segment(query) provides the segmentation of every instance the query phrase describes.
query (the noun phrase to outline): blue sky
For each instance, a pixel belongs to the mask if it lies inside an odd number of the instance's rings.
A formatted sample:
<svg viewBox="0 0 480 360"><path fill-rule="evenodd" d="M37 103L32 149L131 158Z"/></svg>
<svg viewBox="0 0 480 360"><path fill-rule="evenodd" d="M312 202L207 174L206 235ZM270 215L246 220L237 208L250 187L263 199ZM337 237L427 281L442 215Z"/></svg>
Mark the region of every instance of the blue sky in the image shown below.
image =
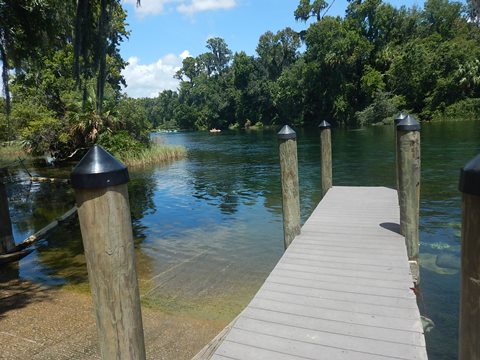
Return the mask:
<svg viewBox="0 0 480 360"><path fill-rule="evenodd" d="M152 97L166 89L176 89L178 83L173 77L185 56L196 56L206 51L205 44L209 37L222 37L233 52L245 51L250 55L255 55L255 50L260 36L268 30L275 32L286 27L291 27L298 31L304 29L309 25L295 21L293 14L300 0L142 0L142 7L135 7L136 0L124 0L124 7L128 14L127 20L131 33L130 38L121 45L121 55L131 64L123 71L128 85L125 90L131 97ZM343 15L348 4L346 0L335 0L328 12L329 15ZM395 6L405 5L409 7L415 5L423 8L423 0L404 0L402 1L388 1Z"/></svg>

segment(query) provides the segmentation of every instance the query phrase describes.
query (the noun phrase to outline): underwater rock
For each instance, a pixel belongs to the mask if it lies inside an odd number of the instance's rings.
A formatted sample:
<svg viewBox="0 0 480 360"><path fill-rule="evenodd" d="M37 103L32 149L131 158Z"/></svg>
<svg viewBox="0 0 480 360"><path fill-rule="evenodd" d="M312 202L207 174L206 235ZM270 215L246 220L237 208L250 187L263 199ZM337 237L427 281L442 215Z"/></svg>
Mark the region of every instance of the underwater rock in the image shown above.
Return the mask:
<svg viewBox="0 0 480 360"><path fill-rule="evenodd" d="M422 328L423 326L424 333L427 333L434 329L435 325L433 321L433 320L424 316L421 316Z"/></svg>
<svg viewBox="0 0 480 360"><path fill-rule="evenodd" d="M441 275L454 275L458 273L458 269L447 268L438 266L437 263L437 256L436 254L426 253L421 253L420 256L420 266L423 268Z"/></svg>
<svg viewBox="0 0 480 360"><path fill-rule="evenodd" d="M457 256L453 254L439 254L437 257L436 261L436 265L443 268L460 270L461 265L460 258Z"/></svg>

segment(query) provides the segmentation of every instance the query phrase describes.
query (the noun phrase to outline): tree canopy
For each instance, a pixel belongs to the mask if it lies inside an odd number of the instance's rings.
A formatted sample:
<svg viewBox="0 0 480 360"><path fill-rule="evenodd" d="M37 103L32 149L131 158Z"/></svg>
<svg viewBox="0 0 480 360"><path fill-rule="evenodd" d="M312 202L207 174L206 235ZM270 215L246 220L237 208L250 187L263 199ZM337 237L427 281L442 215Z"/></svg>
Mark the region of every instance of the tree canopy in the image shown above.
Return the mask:
<svg viewBox="0 0 480 360"><path fill-rule="evenodd" d="M121 85L125 83L120 71L126 66L119 52L119 45L128 35L125 22L126 16L119 0L90 0L66 1L44 0L0 0L0 52L2 68L4 95L4 111L0 118L0 136L5 139L21 138L29 151L37 154L50 153L59 159L65 158L115 132L129 127L131 122L120 114L126 107L119 104L122 100ZM148 123L144 122L141 130L135 126L129 134L138 141L144 140Z"/></svg>
<svg viewBox="0 0 480 360"><path fill-rule="evenodd" d="M249 56L243 52L231 55L225 42L218 38L209 40L206 53L185 59L176 77L181 80L178 94L175 98L170 92L144 102L155 109L155 116L151 113L150 117L155 126L176 127L192 129L239 127L260 122L266 125L288 122L298 125L314 125L324 118L341 125L358 126L384 121L400 110L416 113L422 120L442 118L457 111L457 117L480 109L479 67L480 59L480 30L470 10L476 3L472 2L468 8L457 2L445 0L427 0L422 8L397 8L381 0L350 0L344 17L323 16L328 5L325 1L301 0L293 15L297 20L306 21L312 18L307 29L300 34L288 28L275 32L269 31L259 37L256 56ZM211 41L221 44L228 54L220 70L213 67L215 54ZM167 107L164 103L167 97L172 100ZM306 51L300 53L302 42ZM459 111L466 106L469 110L465 112Z"/></svg>

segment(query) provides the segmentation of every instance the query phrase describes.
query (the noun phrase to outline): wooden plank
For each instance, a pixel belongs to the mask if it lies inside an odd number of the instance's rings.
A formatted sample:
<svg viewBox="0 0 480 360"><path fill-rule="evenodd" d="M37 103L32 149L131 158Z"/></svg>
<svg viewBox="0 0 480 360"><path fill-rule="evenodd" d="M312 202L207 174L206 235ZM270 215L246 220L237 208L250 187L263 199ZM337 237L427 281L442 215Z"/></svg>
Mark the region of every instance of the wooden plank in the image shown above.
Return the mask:
<svg viewBox="0 0 480 360"><path fill-rule="evenodd" d="M307 265L283 262L276 265L276 269L281 270L305 272L311 272L320 275L334 275L343 278L343 277L357 279L378 279L378 276L377 272L371 271L353 270L345 269L342 267L328 267L327 264L321 264ZM411 280L410 274L389 273L387 274L382 274L382 279L388 281L402 281L406 282Z"/></svg>
<svg viewBox="0 0 480 360"><path fill-rule="evenodd" d="M418 311L412 308L407 311L399 311L401 308L386 305L382 306L355 302L317 298L319 297L310 297L293 294L283 293L278 291L274 291L266 289L261 289L256 296L257 299L276 300L287 303L292 304L308 306L312 308L329 309L352 312L370 315L377 315L391 317L399 317L403 319L418 319L419 315Z"/></svg>
<svg viewBox="0 0 480 360"><path fill-rule="evenodd" d="M295 340L311 344L325 346L383 356L402 359L415 359L419 347L409 344L403 344L396 342L379 340L378 338L372 339L361 336L354 336L335 333L316 331L296 326L280 324L276 322L263 321L244 317L238 320L234 327L246 331L264 335Z"/></svg>
<svg viewBox="0 0 480 360"><path fill-rule="evenodd" d="M402 269L403 265L399 263L393 263L393 264L386 259L371 258L367 257L361 258L350 258L343 256L323 255L307 254L297 253L292 251L288 254L290 258L294 258L310 260L315 261L320 263L324 261L327 261L339 263L349 263L361 265L382 266L388 266L392 268L398 268Z"/></svg>
<svg viewBox="0 0 480 360"><path fill-rule="evenodd" d="M405 258L402 254L386 254L389 256L385 256L385 254L377 253L376 256L372 256L370 251L365 251L357 249L354 251L343 251L336 249L330 249L327 247L318 247L315 249L309 249L307 250L295 247L290 250L288 254L319 256L321 257L326 256L333 258L350 259L357 259L362 260L367 258L371 260L376 263L380 263L379 260L384 261L390 264L395 265L393 264L402 266L404 264Z"/></svg>
<svg viewBox="0 0 480 360"><path fill-rule="evenodd" d="M309 307L309 306L293 304L276 300L270 300L260 299L255 297L251 302L249 306L253 308L275 311L281 313L294 314L319 319L331 320L349 324L363 325L380 328L385 331L392 330L399 330L415 332L421 324L420 318L413 321L411 319L395 318L388 316L373 316L368 314L356 313L347 309L343 310L325 309Z"/></svg>
<svg viewBox="0 0 480 360"><path fill-rule="evenodd" d="M282 324L290 325L314 330L368 338L413 345L423 347L425 346L425 340L423 334L416 332L412 332L392 329L388 331L379 331L379 328L364 325L354 324L348 324L326 319L318 319L295 314L289 314L274 312L269 310L250 308L245 309L244 316L247 318L275 322Z"/></svg>
<svg viewBox="0 0 480 360"><path fill-rule="evenodd" d="M301 234L296 237L254 298L240 316L224 341L214 354L213 359L311 359L366 360L389 359L422 360L427 359L425 341L411 275L404 238L398 233L399 213L397 196L395 190L379 187L372 188L332 187L304 225Z"/></svg>
<svg viewBox="0 0 480 360"><path fill-rule="evenodd" d="M372 279L360 278L362 277L345 276L341 277L336 274L334 275L330 275L322 273L320 274L312 272L298 271L290 269L283 269L276 267L274 274L277 276L288 278L297 279L312 280L317 283L329 282L341 284L371 288L390 289L397 289L399 281L394 281L390 279L385 280L376 278Z"/></svg>
<svg viewBox="0 0 480 360"><path fill-rule="evenodd" d="M325 289L315 289L306 287L302 287L294 285L279 284L270 282L266 282L261 289L267 289L289 294L300 294L304 296L308 296L317 297L335 300L336 299L344 301L357 302L382 306L392 306L404 309L417 308L416 302L413 302L411 298L402 298L380 297L373 294L360 294L352 292L343 292Z"/></svg>
<svg viewBox="0 0 480 360"><path fill-rule="evenodd" d="M315 359L313 360L338 359L367 360L386 360L385 356L378 355L371 352L358 352L349 350L342 347L337 347L314 344L304 341L293 340L287 337L278 337L234 328L230 333L226 343L224 342L218 350L220 354L229 355L232 346L235 344L237 348L234 357L242 360L263 359L269 360L290 359ZM270 351L268 355L259 357L258 354L263 354L264 351ZM248 347L253 348L254 351L247 353ZM401 358L406 360L409 358L403 357Z"/></svg>

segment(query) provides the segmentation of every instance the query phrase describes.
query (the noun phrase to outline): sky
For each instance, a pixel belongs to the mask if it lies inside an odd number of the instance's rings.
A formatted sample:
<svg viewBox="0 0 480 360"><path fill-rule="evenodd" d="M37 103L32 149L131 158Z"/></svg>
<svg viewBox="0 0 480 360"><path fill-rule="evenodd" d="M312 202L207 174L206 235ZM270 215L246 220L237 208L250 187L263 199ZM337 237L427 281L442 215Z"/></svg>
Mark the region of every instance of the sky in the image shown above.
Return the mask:
<svg viewBox="0 0 480 360"><path fill-rule="evenodd" d="M268 31L276 32L288 26L298 31L308 28L307 24L295 21L293 14L300 0L141 0L141 7L136 6L136 0L124 0L123 5L127 13L128 28L131 32L129 39L121 44L121 55L129 64L123 72L128 86L125 91L130 97L155 97L160 92L167 89L176 90L179 82L173 78L174 73L181 67L182 61L186 56L196 56L207 51L205 42L212 37L222 37L233 52L245 51L249 55L256 55L255 50L260 36ZM347 0L334 0L327 14L344 16L347 5ZM397 7L403 5L409 7L416 5L423 8L423 0L388 1Z"/></svg>

